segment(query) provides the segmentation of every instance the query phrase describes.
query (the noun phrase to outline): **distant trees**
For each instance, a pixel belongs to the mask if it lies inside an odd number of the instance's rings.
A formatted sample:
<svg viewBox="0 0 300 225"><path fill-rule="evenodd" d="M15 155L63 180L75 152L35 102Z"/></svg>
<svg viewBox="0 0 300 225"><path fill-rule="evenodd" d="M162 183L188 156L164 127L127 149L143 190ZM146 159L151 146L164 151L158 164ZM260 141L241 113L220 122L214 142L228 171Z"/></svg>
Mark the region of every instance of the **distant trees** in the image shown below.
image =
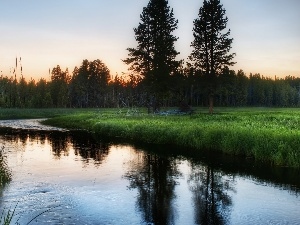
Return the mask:
<svg viewBox="0 0 300 225"><path fill-rule="evenodd" d="M106 95L108 92L108 85L110 77L110 72L107 66L100 60L98 59L93 61L83 60L82 64L79 68L75 67L72 78L70 84L70 93L71 103L72 107L108 107L108 98Z"/></svg>
<svg viewBox="0 0 300 225"><path fill-rule="evenodd" d="M67 68L66 71L62 71L59 65L56 66L56 67L52 69L51 76L51 82L50 89L51 97L53 102L53 106L56 107L67 107L68 101L68 85L70 78L69 73Z"/></svg>
<svg viewBox="0 0 300 225"><path fill-rule="evenodd" d="M233 39L229 37L231 30L225 31L227 25L228 19L225 15L225 10L220 3L220 0L204 0L203 5L199 11L199 17L194 22L194 27L193 31L194 37L194 41L190 44L193 48L190 58L195 69L203 71L207 88L207 92L209 99L209 110L211 114L213 111L213 105L217 82L217 76L221 74L221 70L226 66L230 66L234 64L233 60L235 53L229 54L229 53Z"/></svg>
<svg viewBox="0 0 300 225"><path fill-rule="evenodd" d="M31 104L30 102L31 107L42 108L44 108L53 107L52 102L51 94L50 89L52 85L51 86L51 82L47 82L45 79L41 78L36 84L33 79L29 84L29 92L31 96L35 96L32 99ZM62 94L65 95L67 94Z"/></svg>
<svg viewBox="0 0 300 225"><path fill-rule="evenodd" d="M78 107L133 107L144 106L146 97L145 85L138 76L131 75L126 77L117 75L111 78L107 67L99 60L89 61L85 59L80 67L75 67L72 76L68 75L68 70L63 70L58 66L52 69L53 75L51 80L39 79L37 82L33 79L26 80L25 78L16 79L15 77L0 76L0 107L15 108ZM237 72L224 68L216 78L216 86L214 92L214 102L216 106L255 106L278 107L300 107L300 78L290 76L272 79L258 74L250 74L247 76L241 69ZM165 97L165 106L178 106L178 101L174 100L174 95L182 96L182 99L187 99L190 105L195 107L200 106L202 107L207 105L207 90L202 88L206 81L205 75L199 71L186 67L182 72L172 75L172 83L173 93Z"/></svg>
<svg viewBox="0 0 300 225"><path fill-rule="evenodd" d="M179 63L175 58L180 53L176 51L174 45L178 38L172 34L177 28L178 21L174 17L173 9L169 8L167 0L150 0L146 8L145 6L142 13L140 16L141 21L138 27L134 28L135 38L137 42L137 47L126 49L129 51L128 58L123 61L130 66L129 70L137 73L143 77L143 83L148 94L148 104L152 106L154 111L158 109L163 98L170 88L170 76L179 67Z"/></svg>

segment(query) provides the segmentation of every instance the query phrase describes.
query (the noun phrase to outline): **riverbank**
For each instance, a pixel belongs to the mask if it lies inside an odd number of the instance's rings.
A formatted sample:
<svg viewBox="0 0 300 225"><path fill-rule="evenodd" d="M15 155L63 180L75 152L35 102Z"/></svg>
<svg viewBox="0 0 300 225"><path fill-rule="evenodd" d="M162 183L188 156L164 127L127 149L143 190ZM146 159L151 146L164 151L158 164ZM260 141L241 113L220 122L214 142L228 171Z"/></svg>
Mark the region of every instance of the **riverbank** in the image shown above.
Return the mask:
<svg viewBox="0 0 300 225"><path fill-rule="evenodd" d="M216 151L232 155L237 155L276 165L300 168L300 110L296 109L270 108L215 108L215 115L208 115L206 108L197 108L193 115L175 116L177 115L148 115L144 109L57 109L0 109L0 119L41 118L51 118L44 122L47 125L70 129L83 129L91 132L100 137L116 137L128 140L160 144L170 144L179 146L189 151L192 149L199 151Z"/></svg>
<svg viewBox="0 0 300 225"><path fill-rule="evenodd" d="M171 115L167 116L155 115L148 115L144 113L132 113L108 110L78 112L62 116L52 118L46 121L45 124L55 126L71 129L84 129L92 132L99 136L117 137L137 141L159 144L173 144L188 149L194 149L200 151L216 151L228 154L253 158L257 160L275 165L300 168L300 111L297 109L279 109L257 108L221 108L215 110L215 115L208 115L206 110L198 109L193 115L177 116Z"/></svg>

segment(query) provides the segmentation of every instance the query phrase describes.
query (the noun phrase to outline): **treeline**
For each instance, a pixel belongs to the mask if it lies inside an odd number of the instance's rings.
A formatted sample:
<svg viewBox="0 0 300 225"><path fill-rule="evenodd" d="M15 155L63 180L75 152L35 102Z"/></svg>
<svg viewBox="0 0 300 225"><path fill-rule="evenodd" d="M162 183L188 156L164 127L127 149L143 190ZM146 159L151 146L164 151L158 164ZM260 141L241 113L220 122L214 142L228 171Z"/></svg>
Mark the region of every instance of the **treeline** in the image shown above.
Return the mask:
<svg viewBox="0 0 300 225"><path fill-rule="evenodd" d="M48 108L71 107L81 108L96 107L147 107L150 101L144 79L136 75L118 76L111 77L108 67L100 60L89 61L84 59L81 66L76 68L70 73L68 69L62 70L59 65L52 69L51 74L51 80L48 81L43 78L36 81L35 79L26 80L22 75L18 80L16 75L10 77L4 76L0 76L0 107L11 108ZM225 68L218 76L216 81L214 101L216 106L256 106L279 107L295 107L300 106L300 78L290 76L272 79L258 74L250 74L248 77L241 69L237 72ZM207 79L205 75L198 71L193 70L193 68L182 68L170 77L164 96L160 105L163 107L179 107L183 105L189 105L194 107L201 106L208 106L207 91Z"/></svg>

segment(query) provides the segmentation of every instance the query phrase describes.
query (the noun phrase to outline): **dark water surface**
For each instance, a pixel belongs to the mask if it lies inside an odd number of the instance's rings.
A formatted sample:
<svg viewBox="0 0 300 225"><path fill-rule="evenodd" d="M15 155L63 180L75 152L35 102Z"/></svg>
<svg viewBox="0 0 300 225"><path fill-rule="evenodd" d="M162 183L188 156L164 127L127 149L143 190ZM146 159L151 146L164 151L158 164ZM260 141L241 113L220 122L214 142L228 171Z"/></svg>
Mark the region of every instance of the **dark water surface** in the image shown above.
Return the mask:
<svg viewBox="0 0 300 225"><path fill-rule="evenodd" d="M0 145L4 147L9 167L13 173L12 182L0 191L0 210L12 208L17 204L16 210L18 222L24 224L40 213L47 210L30 224L166 224L289 224L300 224L300 171L284 168L274 168L258 166L255 162L217 155L209 156L198 156L192 159L188 156L181 156L169 152L176 152L174 148L163 146L142 146L126 144L117 144L110 142L97 142L91 135L81 132L53 131L9 129L0 128Z"/></svg>

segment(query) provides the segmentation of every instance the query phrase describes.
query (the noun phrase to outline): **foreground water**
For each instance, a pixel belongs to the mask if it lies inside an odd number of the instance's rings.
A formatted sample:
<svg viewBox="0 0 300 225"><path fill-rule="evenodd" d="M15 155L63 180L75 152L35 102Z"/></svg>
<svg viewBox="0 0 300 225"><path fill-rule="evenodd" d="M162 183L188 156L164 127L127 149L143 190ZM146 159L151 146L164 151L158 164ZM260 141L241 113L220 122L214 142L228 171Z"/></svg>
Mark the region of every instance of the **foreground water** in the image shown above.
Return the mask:
<svg viewBox="0 0 300 225"><path fill-rule="evenodd" d="M300 176L299 171L285 168L270 168L257 165L253 162L218 155L210 156L199 156L191 158L180 156L180 150L165 146L141 146L108 142L96 142L91 135L81 132L56 131L51 129L47 130L8 129L0 128L0 145L4 147L9 167L12 172L12 182L0 191L0 211L16 207L17 216L14 218L21 224L25 224L41 213L31 224L300 224Z"/></svg>

